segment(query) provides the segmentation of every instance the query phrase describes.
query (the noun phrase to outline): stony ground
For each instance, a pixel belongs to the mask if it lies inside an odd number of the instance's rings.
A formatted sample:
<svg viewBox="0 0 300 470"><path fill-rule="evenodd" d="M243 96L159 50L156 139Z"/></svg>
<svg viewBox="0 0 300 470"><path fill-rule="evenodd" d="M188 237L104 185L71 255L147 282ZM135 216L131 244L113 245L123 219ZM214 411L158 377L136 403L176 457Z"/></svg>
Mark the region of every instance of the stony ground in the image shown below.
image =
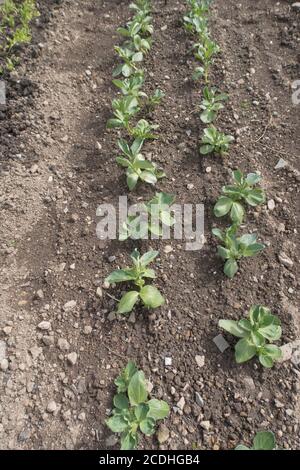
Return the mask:
<svg viewBox="0 0 300 470"><path fill-rule="evenodd" d="M206 210L206 245L200 253L187 253L179 242L152 243L162 251L158 266L158 285L169 302L160 311L150 315L139 310L128 319L116 319L114 298L119 292L108 292L103 284L105 276L126 262L134 243L100 242L95 234L97 204L104 202L115 202L120 194L127 194L121 170L114 164L116 134L106 131L106 122L111 113L111 99L117 94L111 83L111 72L115 62L113 47L119 40L115 32L129 17L127 0L76 0L60 2L40 1L44 13L34 30L33 44L24 52L22 64L8 79L8 108L0 113L1 304L0 311L0 449L85 449L118 447L116 439L105 427L104 421L111 407L114 378L129 359L134 359L153 383L153 396L166 399L172 406L171 415L161 430L167 438L162 448L228 449L242 441L249 444L258 429L272 429L283 448L299 448L299 323L298 310L299 290L297 217L299 209L299 110L291 103L291 83L299 77L299 12L287 1L262 0L255 10L248 0L215 0L211 23L213 34L223 50L213 71L213 82L230 95L230 104L217 123L222 129L235 135L236 142L226 163L210 158L200 159L197 148L201 129L196 111L200 89L190 81L194 63L188 52L191 42L182 29L183 2L153 0L155 33L153 51L146 64L148 91L159 85L166 93L164 104L149 117L160 124L160 139L147 149L166 170L169 178L160 184L160 190L176 193L178 202L204 202ZM222 185L228 182L228 169L238 166L246 171L261 170L268 197L267 207L249 214L248 225L258 231L269 247L262 256L243 265L235 281L225 280L210 231L216 221L212 217L212 207ZM240 318L254 302L266 304L279 314L283 324L284 363L267 372L253 362L242 367L235 365L231 348L221 355L212 340L218 333L218 318ZM146 448L158 448L156 437L140 443ZM280 159L285 162L280 169L274 169ZM171 356L172 366L164 365Z"/></svg>

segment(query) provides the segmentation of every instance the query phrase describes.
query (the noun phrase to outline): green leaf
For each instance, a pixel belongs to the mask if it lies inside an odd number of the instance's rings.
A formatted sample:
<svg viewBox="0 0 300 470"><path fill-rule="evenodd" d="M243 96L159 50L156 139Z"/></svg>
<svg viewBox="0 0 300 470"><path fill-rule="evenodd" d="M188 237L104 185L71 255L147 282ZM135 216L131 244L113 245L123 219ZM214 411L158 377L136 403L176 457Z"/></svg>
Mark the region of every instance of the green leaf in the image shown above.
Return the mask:
<svg viewBox="0 0 300 470"><path fill-rule="evenodd" d="M259 355L259 361L264 367L268 368L272 368L274 364L274 363L273 359L269 356L265 355L261 353Z"/></svg>
<svg viewBox="0 0 300 470"><path fill-rule="evenodd" d="M245 198L246 202L251 206L255 207L256 206L264 203L266 199L266 197L264 191L258 188L256 189L254 189L250 190Z"/></svg>
<svg viewBox="0 0 300 470"><path fill-rule="evenodd" d="M247 451L251 450L250 448L244 445L241 444L239 445L234 449L240 451L249 450Z"/></svg>
<svg viewBox="0 0 300 470"><path fill-rule="evenodd" d="M148 286L144 286L140 291L140 296L142 300L146 307L151 308L156 308L164 304L165 301L163 297L157 288L153 286L149 285Z"/></svg>
<svg viewBox="0 0 300 470"><path fill-rule="evenodd" d="M281 326L277 324L273 324L272 322L272 324L265 326L260 326L258 332L262 335L267 339L271 341L275 341L279 339L281 337L282 331Z"/></svg>
<svg viewBox="0 0 300 470"><path fill-rule="evenodd" d="M200 154L205 155L206 155L213 152L214 148L212 145L206 144L208 145L202 145L200 148Z"/></svg>
<svg viewBox="0 0 300 470"><path fill-rule="evenodd" d="M242 205L238 202L233 202L232 207L230 213L231 218L233 222L241 223L243 219L244 215L244 209Z"/></svg>
<svg viewBox="0 0 300 470"><path fill-rule="evenodd" d="M246 178L246 181L248 185L252 186L256 184L261 180L261 176L259 174L255 173L249 173Z"/></svg>
<svg viewBox="0 0 300 470"><path fill-rule="evenodd" d="M115 415L106 420L106 423L109 428L112 432L119 433L125 431L128 427L128 423L124 418L123 416L119 414L115 414Z"/></svg>
<svg viewBox="0 0 300 470"><path fill-rule="evenodd" d="M131 273L125 270L120 269L120 270L113 271L105 280L111 284L114 283L125 282L136 279L135 278L135 276Z"/></svg>
<svg viewBox="0 0 300 470"><path fill-rule="evenodd" d="M127 175L127 184L130 191L134 189L137 184L139 177L137 173L135 173L131 172L131 173Z"/></svg>
<svg viewBox="0 0 300 470"><path fill-rule="evenodd" d="M242 184L243 180L243 173L238 169L234 171L233 170L232 175L234 180L238 185Z"/></svg>
<svg viewBox="0 0 300 470"><path fill-rule="evenodd" d="M123 127L123 122L121 120L112 118L113 119L109 119L107 123L107 128L118 128Z"/></svg>
<svg viewBox="0 0 300 470"><path fill-rule="evenodd" d="M114 396L113 402L115 407L122 410L123 409L128 409L129 407L129 401L125 393L118 393L118 394Z"/></svg>
<svg viewBox="0 0 300 470"><path fill-rule="evenodd" d="M224 271L225 275L231 279L234 277L238 270L238 264L236 260L234 259L228 259L225 264L224 267Z"/></svg>
<svg viewBox="0 0 300 470"><path fill-rule="evenodd" d="M149 268L145 270L143 274L143 277L154 279L156 278L156 275L154 270Z"/></svg>
<svg viewBox="0 0 300 470"><path fill-rule="evenodd" d="M131 312L134 306L138 300L139 298L139 293L136 291L131 291L124 294L124 295L120 301L118 307L118 313L122 314Z"/></svg>
<svg viewBox="0 0 300 470"><path fill-rule="evenodd" d="M227 331L233 335L237 337L242 338L248 335L248 333L238 325L238 322L233 320L220 320L218 324L221 328Z"/></svg>
<svg viewBox="0 0 300 470"><path fill-rule="evenodd" d="M253 244L248 246L243 249L243 256L248 257L254 256L264 249L265 247L265 245L259 243L255 243Z"/></svg>
<svg viewBox="0 0 300 470"><path fill-rule="evenodd" d="M155 431L155 420L149 417L144 420L140 422L140 428L143 433L144 434L148 436L152 435Z"/></svg>
<svg viewBox="0 0 300 470"><path fill-rule="evenodd" d="M117 157L116 159L117 163L123 167L128 167L130 166L130 162L124 158L120 157Z"/></svg>
<svg viewBox="0 0 300 470"><path fill-rule="evenodd" d="M137 444L137 436L135 433L133 436L133 434L129 432L127 433L122 434L121 439L121 450L132 450L136 448Z"/></svg>
<svg viewBox="0 0 300 470"><path fill-rule="evenodd" d="M151 172L147 171L143 171L140 176L141 179L149 184L155 185L157 181L156 175Z"/></svg>
<svg viewBox="0 0 300 470"><path fill-rule="evenodd" d="M125 377L128 382L129 384L129 382L133 376L138 370L137 367L133 361L129 361L125 368L123 373Z"/></svg>
<svg viewBox="0 0 300 470"><path fill-rule="evenodd" d="M229 259L231 254L229 249L224 248L224 247L219 245L217 249L218 250L218 254L221 258L225 260Z"/></svg>
<svg viewBox="0 0 300 470"><path fill-rule="evenodd" d="M216 228L212 229L213 236L214 234L219 240L224 241L224 237L222 231L220 229Z"/></svg>
<svg viewBox="0 0 300 470"><path fill-rule="evenodd" d="M140 404L136 406L134 410L135 416L138 422L142 421L146 418L149 411L149 407L148 404L142 403L140 403Z"/></svg>
<svg viewBox="0 0 300 470"><path fill-rule="evenodd" d="M233 203L233 202L230 198L223 196L221 196L217 202L214 207L214 215L217 217L222 217L227 214L231 210Z"/></svg>
<svg viewBox="0 0 300 470"><path fill-rule="evenodd" d="M269 431L261 431L256 434L253 444L254 444L254 450L271 450L275 449L276 445L275 437L273 433Z"/></svg>
<svg viewBox="0 0 300 470"><path fill-rule="evenodd" d="M159 252L157 251L149 251L143 255L140 259L140 261L141 265L146 266L152 262L153 262L155 258L159 255Z"/></svg>
<svg viewBox="0 0 300 470"><path fill-rule="evenodd" d="M267 344L269 345L264 346L263 350L263 354L265 354L269 356L274 360L277 360L281 358L282 356L282 351L278 346L271 344Z"/></svg>
<svg viewBox="0 0 300 470"><path fill-rule="evenodd" d="M122 73L126 78L130 76L132 72L132 67L128 66L130 65L124 64L122 67Z"/></svg>
<svg viewBox="0 0 300 470"><path fill-rule="evenodd" d="M235 356L237 363L243 363L249 360L255 356L256 352L256 347L246 339L245 338L239 340L235 347Z"/></svg>
<svg viewBox="0 0 300 470"><path fill-rule="evenodd" d="M143 54L142 52L139 52L135 53L132 57L133 62L139 62L143 61Z"/></svg>
<svg viewBox="0 0 300 470"><path fill-rule="evenodd" d="M128 394L129 400L132 406L136 406L140 404L140 403L144 403L147 400L148 394L146 386L144 373L141 371L137 371L133 376L130 381L128 388Z"/></svg>
<svg viewBox="0 0 300 470"><path fill-rule="evenodd" d="M151 399L147 404L149 407L149 411L147 417L153 418L155 420L163 419L168 416L169 412L170 411L169 406L165 401L156 399Z"/></svg>

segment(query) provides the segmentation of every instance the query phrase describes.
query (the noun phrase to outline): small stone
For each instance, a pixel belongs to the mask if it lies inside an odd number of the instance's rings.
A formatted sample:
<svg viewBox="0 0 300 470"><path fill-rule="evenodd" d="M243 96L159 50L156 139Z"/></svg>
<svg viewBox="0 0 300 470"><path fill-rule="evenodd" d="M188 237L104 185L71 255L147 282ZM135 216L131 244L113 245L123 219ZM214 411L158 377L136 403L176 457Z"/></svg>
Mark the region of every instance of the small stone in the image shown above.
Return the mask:
<svg viewBox="0 0 300 470"><path fill-rule="evenodd" d="M136 316L134 311L132 311L128 319L129 322L131 323L135 323L136 321Z"/></svg>
<svg viewBox="0 0 300 470"><path fill-rule="evenodd" d="M298 9L299 11L300 7L300 2L296 2L292 4L292 8L297 10Z"/></svg>
<svg viewBox="0 0 300 470"><path fill-rule="evenodd" d="M102 288L100 287L98 287L96 291L96 293L97 297L102 298L103 294Z"/></svg>
<svg viewBox="0 0 300 470"><path fill-rule="evenodd" d="M268 201L267 205L269 210L272 211L275 209L275 201L272 199Z"/></svg>
<svg viewBox="0 0 300 470"><path fill-rule="evenodd" d="M116 260L116 256L112 255L113 256L109 256L108 259L109 262L112 263Z"/></svg>
<svg viewBox="0 0 300 470"><path fill-rule="evenodd" d="M202 421L201 420L200 425L204 430L209 431L210 427L210 421Z"/></svg>
<svg viewBox="0 0 300 470"><path fill-rule="evenodd" d="M44 298L44 294L42 290L40 288L36 293L35 297L37 298L35 299L43 300Z"/></svg>
<svg viewBox="0 0 300 470"><path fill-rule="evenodd" d="M168 27L169 26L165 25L161 27L161 31L166 31Z"/></svg>
<svg viewBox="0 0 300 470"><path fill-rule="evenodd" d="M293 354L291 360L291 362L294 364L292 365L298 366L300 363L300 350L296 350Z"/></svg>
<svg viewBox="0 0 300 470"><path fill-rule="evenodd" d="M7 336L11 334L12 330L12 327L11 326L7 326L3 328L3 331Z"/></svg>
<svg viewBox="0 0 300 470"><path fill-rule="evenodd" d="M2 371L6 371L8 368L8 360L4 358L4 360L3 358L0 362L0 367Z"/></svg>
<svg viewBox="0 0 300 470"><path fill-rule="evenodd" d="M85 335L88 335L92 333L92 327L88 325L85 326L83 331Z"/></svg>
<svg viewBox="0 0 300 470"><path fill-rule="evenodd" d="M102 286L104 290L105 289L109 289L110 287L110 283L108 281L104 281Z"/></svg>
<svg viewBox="0 0 300 470"><path fill-rule="evenodd" d="M85 72L85 73L87 76L91 76L92 73L91 70L87 69Z"/></svg>
<svg viewBox="0 0 300 470"><path fill-rule="evenodd" d="M244 385L247 390L254 391L256 387L255 386L254 380L250 377L247 376L243 378L242 381Z"/></svg>
<svg viewBox="0 0 300 470"><path fill-rule="evenodd" d="M0 80L0 109L4 109L6 106L6 83L2 80Z"/></svg>
<svg viewBox="0 0 300 470"><path fill-rule="evenodd" d="M292 267L294 263L293 262L284 252L280 252L280 255L279 253L278 258L281 264L288 268Z"/></svg>
<svg viewBox="0 0 300 470"><path fill-rule="evenodd" d="M53 400L49 402L47 406L47 412L52 413L53 413L57 410L57 406L55 402L55 400L54 402Z"/></svg>
<svg viewBox="0 0 300 470"><path fill-rule="evenodd" d="M203 407L204 405L204 401L202 397L199 392L195 392L195 399L198 406Z"/></svg>
<svg viewBox="0 0 300 470"><path fill-rule="evenodd" d="M221 334L218 334L213 340L213 341L217 347L220 351L222 353L231 346L229 344L226 340Z"/></svg>
<svg viewBox="0 0 300 470"><path fill-rule="evenodd" d="M77 302L74 300L72 300L65 303L63 308L65 312L72 310L76 307Z"/></svg>
<svg viewBox="0 0 300 470"><path fill-rule="evenodd" d="M165 360L165 366L171 366L172 364L172 358L170 357L165 357L164 362Z"/></svg>
<svg viewBox="0 0 300 470"><path fill-rule="evenodd" d="M108 320L110 321L114 321L116 319L116 315L115 312L110 312L107 317Z"/></svg>
<svg viewBox="0 0 300 470"><path fill-rule="evenodd" d="M6 358L6 342L1 340L0 341L0 362L4 359Z"/></svg>
<svg viewBox="0 0 300 470"><path fill-rule="evenodd" d="M177 407L181 410L183 411L185 404L185 398L183 397L181 397L179 401L177 403Z"/></svg>
<svg viewBox="0 0 300 470"><path fill-rule="evenodd" d="M207 167L206 168L206 173L211 173L212 169L213 168L209 166Z"/></svg>
<svg viewBox="0 0 300 470"><path fill-rule="evenodd" d="M61 351L65 351L69 350L70 346L69 342L64 338L59 338L57 342L58 347Z"/></svg>
<svg viewBox="0 0 300 470"><path fill-rule="evenodd" d="M148 379L146 382L146 388L149 394L151 394L152 391L154 387L153 383L151 383Z"/></svg>
<svg viewBox="0 0 300 470"><path fill-rule="evenodd" d="M202 368L204 366L205 362L205 356L196 355L195 358L197 364L199 368Z"/></svg>
<svg viewBox="0 0 300 470"><path fill-rule="evenodd" d="M37 164L33 164L35 165L32 165L29 171L32 175L33 174L37 173L39 168Z"/></svg>
<svg viewBox="0 0 300 470"><path fill-rule="evenodd" d="M78 419L81 421L85 421L86 417L86 416L85 412L81 412L78 416Z"/></svg>
<svg viewBox="0 0 300 470"><path fill-rule="evenodd" d="M50 330L51 326L51 323L48 321L43 321L39 323L37 327L39 328L37 329L48 331L46 330Z"/></svg>
<svg viewBox="0 0 300 470"><path fill-rule="evenodd" d="M188 190L192 190L194 188L194 184L190 183L191 184L187 184L187 188Z"/></svg>
<svg viewBox="0 0 300 470"><path fill-rule="evenodd" d="M281 169L282 169L288 166L288 161L287 163L284 159L280 158L275 167L276 170Z"/></svg>
<svg viewBox="0 0 300 470"><path fill-rule="evenodd" d="M166 245L163 250L165 254L168 254L173 251L173 247L170 245Z"/></svg>
<svg viewBox="0 0 300 470"><path fill-rule="evenodd" d="M169 429L163 424L161 424L157 432L157 438L159 443L162 444L168 440L170 435Z"/></svg>
<svg viewBox="0 0 300 470"><path fill-rule="evenodd" d="M73 366L77 363L77 357L78 357L76 352L73 352L67 355L67 360L70 365Z"/></svg>
<svg viewBox="0 0 300 470"><path fill-rule="evenodd" d="M108 437L105 441L106 448L107 447L114 447L118 442L118 437L114 435L112 435Z"/></svg>

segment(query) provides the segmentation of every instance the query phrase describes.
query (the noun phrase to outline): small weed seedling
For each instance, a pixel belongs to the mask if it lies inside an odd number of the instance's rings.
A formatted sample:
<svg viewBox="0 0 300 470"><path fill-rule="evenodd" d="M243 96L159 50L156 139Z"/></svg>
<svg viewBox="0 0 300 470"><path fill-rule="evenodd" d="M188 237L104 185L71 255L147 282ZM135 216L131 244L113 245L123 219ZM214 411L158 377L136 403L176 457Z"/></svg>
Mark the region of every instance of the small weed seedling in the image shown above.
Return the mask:
<svg viewBox="0 0 300 470"><path fill-rule="evenodd" d="M149 97L147 104L150 108L153 108L161 103L162 99L165 97L165 93L159 89L156 89L153 95Z"/></svg>
<svg viewBox="0 0 300 470"><path fill-rule="evenodd" d="M220 257L226 261L224 267L224 272L227 277L232 278L234 277L238 270L238 262L241 258L254 256L264 249L265 245L257 243L257 235L253 234L246 234L240 237L236 237L237 225L236 223L227 229L224 233L219 229L216 228L211 231L219 240L223 242L224 246L218 245L218 253Z"/></svg>
<svg viewBox="0 0 300 470"><path fill-rule="evenodd" d="M216 217L222 217L229 213L232 221L240 224L243 220L245 211L242 201L253 207L265 203L266 198L264 191L260 188L254 188L255 185L260 182L261 176L256 173L250 173L246 176L239 170L237 170L232 173L233 175L234 185L224 186L222 190L224 196L221 196L214 207L214 213Z"/></svg>
<svg viewBox="0 0 300 470"><path fill-rule="evenodd" d="M223 155L228 152L230 143L234 141L234 137L229 135L225 135L224 133L220 132L213 126L205 129L204 134L202 138L202 144L200 148L200 154L204 155L212 153Z"/></svg>
<svg viewBox="0 0 300 470"><path fill-rule="evenodd" d="M220 47L212 40L207 36L203 38L203 42L195 44L196 51L194 54L196 59L202 63L202 67L197 67L193 75L193 79L196 80L203 76L204 76L205 83L209 83L209 77L208 79L210 65L212 65L214 60L214 56L220 52Z"/></svg>
<svg viewBox="0 0 300 470"><path fill-rule="evenodd" d="M116 159L119 165L126 168L127 182L128 187L131 191L135 188L139 180L155 185L158 179L165 177L165 173L157 168L155 164L145 159L140 152L143 144L143 139L137 138L130 147L125 140L121 139L117 142L123 154Z"/></svg>
<svg viewBox="0 0 300 470"><path fill-rule="evenodd" d="M108 128L125 128L130 134L131 132L130 120L140 111L138 101L135 97L129 96L125 96L119 99L115 99L112 101L112 105L114 113L114 118L108 120L107 125Z"/></svg>
<svg viewBox="0 0 300 470"><path fill-rule="evenodd" d="M130 130L130 134L135 138L138 138L143 140L150 139L155 139L158 137L152 132L157 129L158 129L159 126L155 124L151 124L147 121L144 119L140 119L134 128Z"/></svg>
<svg viewBox="0 0 300 470"><path fill-rule="evenodd" d="M137 52L133 50L124 47L115 46L115 50L124 63L119 64L113 71L113 77L116 77L122 74L126 79L132 75L137 72L142 73L138 68L138 64L143 61L143 55L141 52Z"/></svg>
<svg viewBox="0 0 300 470"><path fill-rule="evenodd" d="M121 434L121 450L131 450L136 448L138 444L138 434L140 430L145 436L151 436L155 431L157 421L166 418L169 414L169 406L165 401L156 399L149 399L146 380L143 372L138 370L134 363L129 362L121 375L114 381L117 388L117 393L113 399L114 407L112 416L105 422L112 432Z"/></svg>
<svg viewBox="0 0 300 470"><path fill-rule="evenodd" d="M142 92L141 89L144 84L144 77L143 73L139 73L141 74L136 74L130 77L123 80L117 79L113 80L113 84L120 89L123 95L125 96L129 96L137 99L142 98L147 98L147 97L146 93Z"/></svg>
<svg viewBox="0 0 300 470"><path fill-rule="evenodd" d="M271 313L268 308L261 306L255 306L250 309L249 315L249 319L243 319L238 321L228 320L219 320L219 326L235 336L241 338L235 346L235 358L237 363L243 363L251 359L255 356L258 356L260 363L267 368L271 368L274 364L274 362L282 357L282 352L280 348L272 344L268 344L280 339L282 331L279 318Z"/></svg>
<svg viewBox="0 0 300 470"><path fill-rule="evenodd" d="M149 233L150 233L153 239L157 239L164 234L164 227L172 227L175 223L175 219L171 212L171 207L175 200L175 196L161 192L156 194L149 202L140 204L137 211L140 215L129 215L124 223L121 231L119 235L119 240L122 241L126 240L131 237L133 239L140 239L147 238Z"/></svg>
<svg viewBox="0 0 300 470"><path fill-rule="evenodd" d="M203 111L200 116L201 121L206 124L210 124L216 119L218 111L224 108L222 101L228 101L228 95L221 93L217 93L217 89L213 88L205 87L203 91L203 100L200 106Z"/></svg>
<svg viewBox="0 0 300 470"><path fill-rule="evenodd" d="M156 275L153 269L148 268L148 265L160 254L156 251L150 251L141 256L136 248L131 255L131 258L133 262L133 266L131 268L119 269L110 274L105 280L110 283L133 282L137 286L139 290L130 291L123 295L118 306L118 313L122 314L129 313L133 310L134 305L139 301L141 301L145 307L155 309L164 304L164 299L157 288L151 285L145 285L145 279L155 279Z"/></svg>
<svg viewBox="0 0 300 470"><path fill-rule="evenodd" d="M246 446L241 444L236 447L235 450L253 450L257 451L266 450L276 450L276 441L273 432L269 431L261 431L256 434L256 435L253 442L253 447L250 448Z"/></svg>

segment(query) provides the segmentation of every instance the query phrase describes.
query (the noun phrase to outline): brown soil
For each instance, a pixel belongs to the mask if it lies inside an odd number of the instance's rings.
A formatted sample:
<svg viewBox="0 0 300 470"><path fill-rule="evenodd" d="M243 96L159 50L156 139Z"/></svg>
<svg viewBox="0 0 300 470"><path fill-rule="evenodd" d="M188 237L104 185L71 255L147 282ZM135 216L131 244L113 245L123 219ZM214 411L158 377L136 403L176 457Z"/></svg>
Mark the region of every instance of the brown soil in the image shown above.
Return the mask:
<svg viewBox="0 0 300 470"><path fill-rule="evenodd" d="M136 361L154 385L153 396L167 400L174 407L166 423L171 435L164 447L171 449L228 449L240 442L251 443L256 430L270 429L275 432L279 445L285 448L299 448L299 368L288 361L267 371L253 361L243 366L235 365L232 349L220 354L212 340L220 332L217 325L220 318L240 318L255 303L267 305L280 316L283 326L282 344L299 338L297 303L299 286L297 217L299 208L299 109L291 103L291 82L300 78L299 55L299 13L290 8L290 1L263 0L255 3L248 0L216 0L212 9L211 28L223 51L212 70L212 83L230 94L230 103L216 121L219 129L237 136L227 159L199 156L198 146L202 128L197 112L202 86L190 81L195 62L189 52L191 40L181 25L185 2L153 0L155 34L153 48L146 62L147 77L146 92L160 87L167 95L162 104L148 118L160 125L159 140L147 144L147 150L164 168L169 177L159 182L159 190L175 194L177 203L204 203L206 212L206 244L200 252L187 252L179 241L137 243L141 249L158 248L161 254L157 267L157 285L167 299L166 305L154 313L138 310L129 318L111 319L117 303L107 294L119 297L120 289L102 291L102 298L95 293L112 270L127 263L135 242L99 241L95 235L97 205L104 202L117 203L119 195L127 195L123 172L115 163L117 133L105 130L116 90L111 83L111 73L116 61L113 47L119 40L115 30L130 17L127 0L98 0L64 1L59 7L49 0L40 2L48 12L49 25L43 21L35 28L33 45L24 52L22 64L8 79L8 110L1 112L0 131L1 282L0 339L7 345L8 371L0 371L0 447L13 449L96 448L119 447L103 423L112 404L114 378L129 359ZM268 200L275 200L275 210L264 208L248 213L247 230L256 230L268 247L261 256L242 263L239 274L231 281L224 277L210 228L219 223L212 217L212 208L222 186L230 180L229 170L238 167L245 171L261 171ZM280 263L277 256L282 250L293 259L294 265L289 270ZM129 199L151 198L152 189L140 187ZM154 437L140 442L144 448L159 448ZM71 352L78 353L77 363L71 368L65 356ZM41 331L36 327L43 319L51 322L51 331ZM68 352L61 350L56 342L64 337L70 345ZM286 169L274 170L280 157L290 163ZM195 355L205 355L205 365L200 369L195 362ZM176 404L182 396L186 399L183 412L177 411ZM199 392L204 402L203 408L196 405L195 392ZM165 355L172 356L172 367L164 367ZM52 399L57 405L53 414L46 411ZM165 255L163 247L170 243L174 251ZM63 308L71 299L77 302L72 309ZM203 430L202 421L210 421L210 430Z"/></svg>

